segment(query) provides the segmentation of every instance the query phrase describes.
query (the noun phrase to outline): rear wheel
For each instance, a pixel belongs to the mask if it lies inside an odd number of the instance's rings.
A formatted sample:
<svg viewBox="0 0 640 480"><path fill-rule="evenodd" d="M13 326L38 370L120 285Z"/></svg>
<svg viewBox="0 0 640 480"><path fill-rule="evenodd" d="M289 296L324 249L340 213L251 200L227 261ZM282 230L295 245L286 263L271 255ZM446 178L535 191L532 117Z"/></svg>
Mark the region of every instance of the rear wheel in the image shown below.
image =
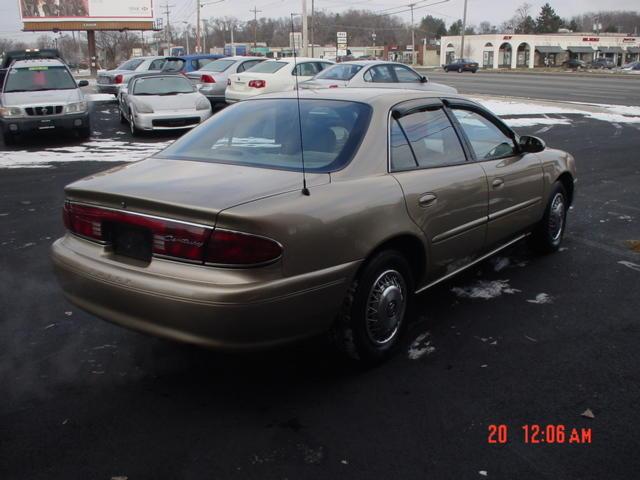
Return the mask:
<svg viewBox="0 0 640 480"><path fill-rule="evenodd" d="M413 280L409 266L405 258L396 250L386 250L377 254L368 262L352 285L344 301L342 310L333 328L332 337L337 348L352 358L369 365L380 363L390 356L396 349L401 339L407 323L409 307L413 291Z"/></svg>
<svg viewBox="0 0 640 480"><path fill-rule="evenodd" d="M564 186L559 182L555 182L552 187L549 201L546 208L543 218L536 227L532 235L530 243L533 248L541 253L551 253L557 251L561 244L565 230L566 224L566 216L568 208L568 197Z"/></svg>
<svg viewBox="0 0 640 480"><path fill-rule="evenodd" d="M457 73L461 73L463 72L463 68L461 67L459 67L457 71L459 72Z"/></svg>

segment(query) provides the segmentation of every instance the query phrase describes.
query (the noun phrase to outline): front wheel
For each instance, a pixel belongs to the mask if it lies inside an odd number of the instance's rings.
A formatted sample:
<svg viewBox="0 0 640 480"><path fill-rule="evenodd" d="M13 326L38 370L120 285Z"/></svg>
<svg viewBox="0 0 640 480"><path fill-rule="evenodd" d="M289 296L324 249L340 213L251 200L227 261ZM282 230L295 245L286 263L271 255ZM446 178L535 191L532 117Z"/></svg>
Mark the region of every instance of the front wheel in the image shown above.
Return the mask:
<svg viewBox="0 0 640 480"><path fill-rule="evenodd" d="M394 250L384 250L376 255L366 264L349 290L340 313L332 331L332 337L337 348L352 358L368 365L373 365L382 362L396 350L406 326L409 308L413 292L413 280L410 268L404 256Z"/></svg>
<svg viewBox="0 0 640 480"><path fill-rule="evenodd" d="M461 73L463 72L463 68L461 67L459 67L457 71L459 72L457 73Z"/></svg>
<svg viewBox="0 0 640 480"><path fill-rule="evenodd" d="M530 243L533 248L541 253L551 253L558 250L562 241L566 226L566 217L569 203L567 194L563 185L557 181L552 187L549 201L542 219L533 232Z"/></svg>
<svg viewBox="0 0 640 480"><path fill-rule="evenodd" d="M135 124L135 121L133 117L133 114L130 114L130 118L129 122L131 135L135 137L139 136L140 135L140 131Z"/></svg>
<svg viewBox="0 0 640 480"><path fill-rule="evenodd" d="M3 139L5 146L7 146L14 145L16 142L16 138L14 134L9 132L4 132L3 135Z"/></svg>

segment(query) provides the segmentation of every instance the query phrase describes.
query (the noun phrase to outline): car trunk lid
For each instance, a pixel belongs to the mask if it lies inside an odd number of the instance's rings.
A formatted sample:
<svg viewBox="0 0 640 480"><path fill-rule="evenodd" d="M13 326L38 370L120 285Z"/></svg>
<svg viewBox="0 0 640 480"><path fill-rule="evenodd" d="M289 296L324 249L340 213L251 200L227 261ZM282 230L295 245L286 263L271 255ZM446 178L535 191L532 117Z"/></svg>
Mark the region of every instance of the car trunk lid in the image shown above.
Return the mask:
<svg viewBox="0 0 640 480"><path fill-rule="evenodd" d="M85 178L67 186L65 190L68 201L97 205L213 226L220 211L241 204L303 188L301 172L204 162L154 158L118 167ZM329 183L331 175L324 173L307 175L307 184L311 187Z"/></svg>

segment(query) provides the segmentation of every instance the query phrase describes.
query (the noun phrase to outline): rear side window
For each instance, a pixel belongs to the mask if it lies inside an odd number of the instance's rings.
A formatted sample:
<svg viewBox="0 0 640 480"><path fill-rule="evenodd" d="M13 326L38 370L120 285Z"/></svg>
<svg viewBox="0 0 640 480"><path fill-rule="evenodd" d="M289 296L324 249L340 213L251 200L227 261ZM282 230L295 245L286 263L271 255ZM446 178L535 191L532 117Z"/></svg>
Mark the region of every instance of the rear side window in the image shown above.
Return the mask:
<svg viewBox="0 0 640 480"><path fill-rule="evenodd" d="M237 71L239 73L250 69L262 61L260 60L251 60L253 61L248 61L244 62L238 66Z"/></svg>
<svg viewBox="0 0 640 480"><path fill-rule="evenodd" d="M302 142L299 134L298 105L296 99L257 99L243 102L221 111L200 127L180 138L157 156L177 160L191 160L215 163L222 163L287 170L302 171L302 150L304 150L305 169L310 172L329 172L341 169L351 161L367 130L371 114L371 107L357 102L300 99L300 117L302 125Z"/></svg>
<svg viewBox="0 0 640 480"><path fill-rule="evenodd" d="M166 62L166 60L164 59L156 59L150 63L148 70L161 70Z"/></svg>
<svg viewBox="0 0 640 480"><path fill-rule="evenodd" d="M265 61L252 68L252 73L274 73L278 71L288 64L287 62L269 61Z"/></svg>
<svg viewBox="0 0 640 480"><path fill-rule="evenodd" d="M439 167L464 163L466 158L458 137L449 119L442 109L431 110L418 112L403 117L398 120L400 126L408 141L419 167L424 168Z"/></svg>
<svg viewBox="0 0 640 480"><path fill-rule="evenodd" d="M317 75L317 79L338 80L347 81L351 79L358 71L362 69L362 65L348 64L341 64L339 65L334 65L329 68L327 68Z"/></svg>
<svg viewBox="0 0 640 480"><path fill-rule="evenodd" d="M392 73L390 68L386 65L381 65L374 67L370 68L364 75L364 80L369 82L378 83L394 83L395 79Z"/></svg>
<svg viewBox="0 0 640 480"><path fill-rule="evenodd" d="M293 75L306 76L314 76L319 72L318 68L316 64L311 62L303 63L296 65L296 66L292 73Z"/></svg>
<svg viewBox="0 0 640 480"><path fill-rule="evenodd" d="M515 144L512 139L501 130L492 122L484 116L470 110L454 108L453 112L470 142L476 157L479 160L487 160L511 156L516 154Z"/></svg>
<svg viewBox="0 0 640 480"><path fill-rule="evenodd" d="M197 70L197 69L201 69L201 68L215 60L216 59L208 58L200 58L202 59L198 59L193 62L194 63L193 68Z"/></svg>
<svg viewBox="0 0 640 480"><path fill-rule="evenodd" d="M135 70L142 64L144 60L142 59L132 59L127 61L120 65L117 69L120 70L127 70L131 71Z"/></svg>

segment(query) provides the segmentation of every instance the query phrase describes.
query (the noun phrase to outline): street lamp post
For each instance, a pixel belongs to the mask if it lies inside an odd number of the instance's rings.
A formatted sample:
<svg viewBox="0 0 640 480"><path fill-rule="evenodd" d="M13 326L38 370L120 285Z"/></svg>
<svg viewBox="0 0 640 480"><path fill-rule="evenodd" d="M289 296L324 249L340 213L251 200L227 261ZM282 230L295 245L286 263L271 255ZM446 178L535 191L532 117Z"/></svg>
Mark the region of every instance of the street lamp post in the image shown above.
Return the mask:
<svg viewBox="0 0 640 480"><path fill-rule="evenodd" d="M181 22L186 25L184 36L185 34L186 53L188 54L190 53L189 46L189 37L188 33L189 29L188 27L189 23L186 21Z"/></svg>

